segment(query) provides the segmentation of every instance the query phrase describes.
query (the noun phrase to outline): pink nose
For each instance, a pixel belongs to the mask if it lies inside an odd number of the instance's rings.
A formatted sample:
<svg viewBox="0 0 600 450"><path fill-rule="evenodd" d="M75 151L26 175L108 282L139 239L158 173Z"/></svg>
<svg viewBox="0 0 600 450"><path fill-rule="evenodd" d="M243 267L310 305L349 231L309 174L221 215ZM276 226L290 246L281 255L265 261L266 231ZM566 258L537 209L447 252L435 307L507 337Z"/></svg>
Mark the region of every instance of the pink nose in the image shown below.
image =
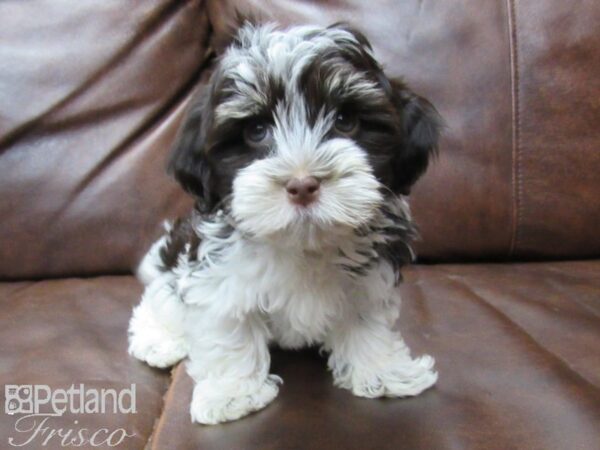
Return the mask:
<svg viewBox="0 0 600 450"><path fill-rule="evenodd" d="M306 206L316 200L319 191L320 183L318 179L312 176L308 176L301 179L293 178L287 182L285 187L289 198L293 203Z"/></svg>

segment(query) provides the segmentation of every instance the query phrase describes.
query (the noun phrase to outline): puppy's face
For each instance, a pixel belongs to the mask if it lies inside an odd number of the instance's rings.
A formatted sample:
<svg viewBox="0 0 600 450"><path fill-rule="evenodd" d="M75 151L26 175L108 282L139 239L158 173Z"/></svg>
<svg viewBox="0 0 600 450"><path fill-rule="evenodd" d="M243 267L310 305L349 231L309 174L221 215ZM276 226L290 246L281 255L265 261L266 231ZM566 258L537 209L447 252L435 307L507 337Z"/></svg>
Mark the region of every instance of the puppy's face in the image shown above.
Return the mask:
<svg viewBox="0 0 600 450"><path fill-rule="evenodd" d="M180 183L210 211L223 201L230 202L231 211L239 229L253 237L267 239L317 230L325 235L333 230L353 230L369 222L387 193L407 194L411 186L427 167L428 160L437 145L440 121L431 103L414 94L400 82L388 79L376 61L364 36L343 26L325 28L297 27L282 32L268 25L259 27L246 26L241 29L235 42L223 55L208 85L196 100L180 132L171 163L171 169Z"/></svg>

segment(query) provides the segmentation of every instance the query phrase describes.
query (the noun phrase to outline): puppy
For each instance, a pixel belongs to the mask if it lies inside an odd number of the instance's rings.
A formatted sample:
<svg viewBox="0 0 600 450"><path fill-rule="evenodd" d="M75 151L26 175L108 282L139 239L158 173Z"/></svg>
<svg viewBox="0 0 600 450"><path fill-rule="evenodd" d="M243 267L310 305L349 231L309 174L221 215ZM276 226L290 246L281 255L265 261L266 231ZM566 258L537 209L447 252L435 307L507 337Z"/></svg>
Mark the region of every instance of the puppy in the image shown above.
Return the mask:
<svg viewBox="0 0 600 450"><path fill-rule="evenodd" d="M169 171L197 201L193 213L175 223L152 247L138 270L145 289L141 302L134 310L129 329L129 353L155 367L168 367L187 357L187 370L195 383L190 411L193 422L212 424L238 419L269 404L276 397L281 379L270 371L269 343L291 350L316 344L329 354L328 362L335 384L365 398L415 396L435 383L437 376L431 356L412 357L400 334L393 327L399 315L399 268L413 258L410 245L416 234L405 197L425 169L437 145L441 120L433 106L399 81L388 78L374 58L369 42L361 33L339 24L326 28L302 26L282 30L273 25L246 25L240 29L234 42L220 58L207 86L197 95L178 135Z"/></svg>

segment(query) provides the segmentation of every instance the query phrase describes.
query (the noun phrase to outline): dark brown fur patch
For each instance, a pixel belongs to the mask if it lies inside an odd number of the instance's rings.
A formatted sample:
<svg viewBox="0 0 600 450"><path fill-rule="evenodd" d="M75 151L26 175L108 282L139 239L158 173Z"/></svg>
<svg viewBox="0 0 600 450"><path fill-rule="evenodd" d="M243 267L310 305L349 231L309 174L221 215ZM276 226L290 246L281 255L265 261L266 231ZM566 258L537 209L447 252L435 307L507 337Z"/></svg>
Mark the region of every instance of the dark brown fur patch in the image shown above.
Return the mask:
<svg viewBox="0 0 600 450"><path fill-rule="evenodd" d="M176 220L168 234L165 245L160 250L159 254L163 265L166 270L170 270L176 266L179 258L183 254L187 254L189 261L197 261L197 256L198 248L201 242L201 240L195 231L192 224L191 216L187 216ZM189 244L189 248L186 250L186 244Z"/></svg>

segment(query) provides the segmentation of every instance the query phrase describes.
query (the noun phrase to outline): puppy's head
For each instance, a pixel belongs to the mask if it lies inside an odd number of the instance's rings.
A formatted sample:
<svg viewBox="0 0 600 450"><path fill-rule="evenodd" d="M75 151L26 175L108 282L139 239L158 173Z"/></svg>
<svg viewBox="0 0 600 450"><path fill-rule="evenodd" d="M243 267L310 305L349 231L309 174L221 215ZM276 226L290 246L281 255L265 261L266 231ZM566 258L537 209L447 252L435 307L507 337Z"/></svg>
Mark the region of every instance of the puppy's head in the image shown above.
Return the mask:
<svg viewBox="0 0 600 450"><path fill-rule="evenodd" d="M271 25L255 26L245 25L219 61L209 83L197 97L181 129L170 164L171 171L186 190L196 196L205 209L212 210L224 202L228 203L238 228L250 236L265 239L291 235L303 230L320 230L326 234L334 230L353 230L369 223L388 193L408 194L412 185L425 170L437 144L440 125L439 116L431 104L408 89L402 82L388 78L373 57L370 45L363 35L342 25L335 25L327 28L297 27L282 31Z"/></svg>

